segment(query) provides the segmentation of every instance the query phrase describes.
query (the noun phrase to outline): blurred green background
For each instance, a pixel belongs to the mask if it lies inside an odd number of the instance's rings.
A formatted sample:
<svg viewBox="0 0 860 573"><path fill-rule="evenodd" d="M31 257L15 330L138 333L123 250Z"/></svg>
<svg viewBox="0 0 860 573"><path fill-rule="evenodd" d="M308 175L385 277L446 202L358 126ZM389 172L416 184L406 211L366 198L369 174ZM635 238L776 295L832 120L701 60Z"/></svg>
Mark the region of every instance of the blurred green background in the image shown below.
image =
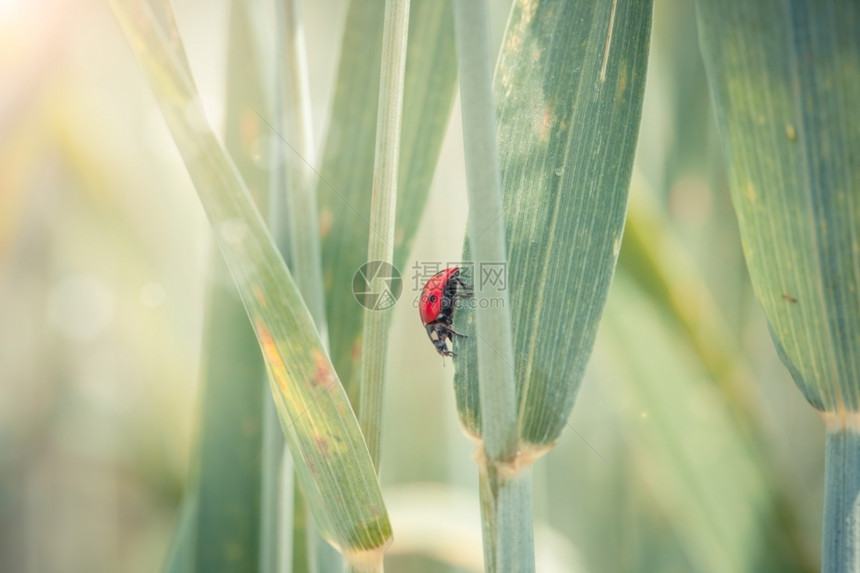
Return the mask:
<svg viewBox="0 0 860 573"><path fill-rule="evenodd" d="M203 211L150 91L106 3L89 0L0 0L0 572L154 572L163 563L194 453L199 417L199 365L210 242ZM625 239L594 353L574 411L557 447L534 466L537 571L675 571L680 572L815 571L819 560L824 427L803 400L777 356L745 270L698 46L692 0L656 0L647 86ZM386 567L394 572L480 571L480 522L471 446L459 430L451 385L453 366L441 364L417 318L411 268L404 268L404 292L394 316L389 357L391 380L387 395L382 482L396 537ZM455 105L428 201L445 207L447 219L423 219L409 261L458 261L467 216L459 109ZM178 0L172 3L207 111L216 124L223 113L228 3ZM346 0L304 2L315 134L324 134L347 5ZM491 2L495 42L500 41L510 3Z"/></svg>

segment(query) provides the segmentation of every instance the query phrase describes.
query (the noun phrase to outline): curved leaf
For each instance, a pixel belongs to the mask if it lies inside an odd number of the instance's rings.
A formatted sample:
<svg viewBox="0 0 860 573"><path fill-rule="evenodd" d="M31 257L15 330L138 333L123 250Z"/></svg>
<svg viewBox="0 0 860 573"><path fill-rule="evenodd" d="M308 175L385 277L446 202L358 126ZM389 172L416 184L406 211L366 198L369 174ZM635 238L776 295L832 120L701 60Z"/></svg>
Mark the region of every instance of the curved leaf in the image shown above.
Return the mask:
<svg viewBox="0 0 860 573"><path fill-rule="evenodd" d="M219 247L229 267L260 344L283 429L295 463L296 474L323 535L350 558L381 561L381 550L390 540L391 530L376 476L356 420L294 282L268 232L237 169L216 138L206 120L172 14L166 3L115 0L111 4L148 78L214 230Z"/></svg>
<svg viewBox="0 0 860 573"><path fill-rule="evenodd" d="M757 298L763 306L782 357L807 399L819 410L856 412L860 407L860 200L857 189L860 173L860 8L855 1L810 2L805 0L724 1L700 0L697 4L702 48L722 137L745 256Z"/></svg>

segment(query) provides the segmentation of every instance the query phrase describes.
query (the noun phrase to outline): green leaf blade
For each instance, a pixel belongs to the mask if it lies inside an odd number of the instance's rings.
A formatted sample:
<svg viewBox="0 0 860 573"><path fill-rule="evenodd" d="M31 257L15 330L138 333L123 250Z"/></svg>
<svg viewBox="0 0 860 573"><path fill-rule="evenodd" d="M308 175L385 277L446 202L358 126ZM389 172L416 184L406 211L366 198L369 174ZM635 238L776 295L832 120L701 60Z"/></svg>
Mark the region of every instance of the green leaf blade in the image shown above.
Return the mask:
<svg viewBox="0 0 860 573"><path fill-rule="evenodd" d="M165 571L207 571L257 570L260 540L260 458L263 447L260 418L263 407L263 385L264 368L257 342L228 271L217 252L210 263L202 363L203 384L198 461L180 510L179 525L174 535L174 555ZM258 62L250 40L249 22L244 11L234 6L231 11L228 74L234 80L227 84L226 144L258 204L266 205L267 172L253 158L257 151L254 140L242 136L242 121L255 120L254 110L262 105L258 69L247 62Z"/></svg>
<svg viewBox="0 0 860 573"><path fill-rule="evenodd" d="M549 1L514 6L497 67L495 80L508 252L508 286L512 308L521 441L538 446L550 445L564 428L596 335L597 328L620 246L642 100L650 27L651 3L620 1L603 5ZM461 421L472 433L480 429L477 394L472 389L476 365L466 356L458 361L457 382ZM465 332L470 332L471 317L467 311L458 318ZM460 344L461 354L471 354Z"/></svg>
<svg viewBox="0 0 860 573"><path fill-rule="evenodd" d="M218 242L260 343L281 424L294 459L298 480L324 536L351 559L381 559L381 551L391 539L391 529L376 476L356 420L296 286L268 232L235 165L218 142L206 120L173 18L166 4L150 4L145 8L136 3L116 0L112 5L148 78L214 230Z"/></svg>
<svg viewBox="0 0 860 573"><path fill-rule="evenodd" d="M320 171L321 179L318 188L322 238L323 273L326 292L326 316L338 318L339 329L330 333L331 356L338 373L346 385L353 405L357 407L358 397L355 372L361 352L362 308L356 301L351 289L354 272L366 261L370 225L369 219L374 157L384 4L375 0L353 0L350 4L329 128ZM429 190L453 101L456 74L451 3L434 0L413 0L411 4L404 92L394 247L394 265L402 272Z"/></svg>
<svg viewBox="0 0 860 573"><path fill-rule="evenodd" d="M860 95L860 10L853 2L772 1L751 3L699 1L697 5L702 47L728 164L733 200L739 219L743 247L755 292L767 315L777 347L801 390L817 409L829 412L856 411L860 408L860 238L860 202L856 188L860 175L860 117L856 103Z"/></svg>

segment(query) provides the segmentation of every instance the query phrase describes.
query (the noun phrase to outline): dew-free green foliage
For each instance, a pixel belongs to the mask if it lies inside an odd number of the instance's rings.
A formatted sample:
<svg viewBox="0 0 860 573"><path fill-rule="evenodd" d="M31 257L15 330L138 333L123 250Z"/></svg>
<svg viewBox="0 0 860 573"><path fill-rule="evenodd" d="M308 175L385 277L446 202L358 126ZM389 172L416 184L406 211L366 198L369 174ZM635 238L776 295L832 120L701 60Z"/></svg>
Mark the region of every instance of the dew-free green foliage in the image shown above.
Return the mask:
<svg viewBox="0 0 860 573"><path fill-rule="evenodd" d="M377 261L391 265L393 261L400 139L402 123L407 40L409 25L410 0L385 0L382 53L372 189L367 256L368 264ZM364 342L360 355L358 377L360 387L359 420L368 450L378 471L380 464L384 397L387 373L386 365L391 313L391 309L364 308L362 338Z"/></svg>
<svg viewBox="0 0 860 573"><path fill-rule="evenodd" d="M646 290L619 266L601 327L607 357L624 355L624 360L607 360L606 382L622 403L623 425L633 467L629 471L643 474L648 492L664 509L672 535L682 542L692 570L713 572L732 571L778 572L801 571L806 564L797 543L786 534L785 514L767 485L772 482L761 453L750 447L745 427L738 424L736 407L725 394L715 400L714 379L706 370L707 362L691 359L693 343L670 314L647 299ZM651 466L673 467L676 471L662 480L649 477ZM696 456L698 444L708 444L709 456ZM750 551L751 547L767 548L759 554ZM636 403L640 411L629 408ZM630 570L629 564L618 570Z"/></svg>
<svg viewBox="0 0 860 573"><path fill-rule="evenodd" d="M210 263L210 277L207 296L207 323L204 332L204 355L199 458L195 467L195 480L186 495L182 511L192 513L192 518L182 517L184 524L177 528L175 543L184 545L188 556L185 564L179 559L170 571L209 571L257 570L260 538L260 457L264 447L261 428L265 371L258 344L225 264L216 251ZM255 111L263 104L258 68L246 64L258 61L250 39L247 15L243 9L232 9L231 16L228 73L237 80L227 86L226 145L259 207L265 212L267 196L267 171L252 159L259 152L254 139L242 136L242 123L255 123Z"/></svg>
<svg viewBox="0 0 860 573"><path fill-rule="evenodd" d="M196 537L205 541L195 544L196 571L256 570L259 550L261 454L264 447L261 428L265 371L257 342L224 263L213 259L213 279L209 292L206 351L207 360L202 370L205 374L200 440L200 459L198 467Z"/></svg>
<svg viewBox="0 0 860 573"><path fill-rule="evenodd" d="M470 212L468 228L468 245L470 254L478 260L503 264L506 257L506 246L500 176L496 110L492 88L492 68L489 44L489 27L486 7L480 2L458 3L455 8L455 23L460 83L464 154ZM481 430L485 451L490 463L508 461L515 457L517 448L516 409L514 373L509 365L513 362L510 313L505 285L500 281L486 285L482 293L497 300L498 304L473 310L477 343L472 348L472 358L482 365L478 378L478 387L484 415ZM473 278L468 268L463 266L463 274L467 281Z"/></svg>
<svg viewBox="0 0 860 573"><path fill-rule="evenodd" d="M822 570L826 572L860 571L860 539L853 524L858 520L856 498L860 476L857 471L857 414L860 407L860 207L860 133L857 101L860 96L860 5L850 1L772 0L754 3L701 0L697 4L702 50L722 139L745 257L755 293L763 308L780 356L807 400L823 414L828 425Z"/></svg>
<svg viewBox="0 0 860 573"><path fill-rule="evenodd" d="M458 314L455 329L469 336L455 338L457 407L462 425L479 443L478 454L485 562L488 571L534 571L532 532L531 462L553 444L567 420L590 353L620 245L644 86L651 15L651 2L624 2L601 6L548 1L514 4L495 73L494 95L498 118L499 160L487 155L496 151L474 132L496 135L492 120L487 123L467 91L481 70L471 69L466 55L477 51L463 27L468 11L458 5L457 34L462 79L463 123L471 215L463 260L477 259L470 276L478 309L466 305ZM494 208L492 189L498 185L497 164L501 165L503 208ZM505 265L505 281L483 282L500 263ZM506 378L512 382L511 396L506 395Z"/></svg>
<svg viewBox="0 0 860 573"><path fill-rule="evenodd" d="M164 573L192 573L195 569L195 554L197 511L197 496L192 494L185 496L177 514L170 547L165 560L163 569Z"/></svg>
<svg viewBox="0 0 860 573"><path fill-rule="evenodd" d="M327 317L337 317L338 327L330 332L331 356L336 369L347 388L354 407L358 402L354 371L361 352L362 307L356 303L352 290L353 275L367 259L374 148L376 133L384 3L377 0L352 0L348 13L332 109L322 160L318 186ZM409 270L404 267L432 179L453 99L456 75L451 7L449 1L413 0L410 9L399 168L394 253L394 264L406 278Z"/></svg>
<svg viewBox="0 0 860 573"><path fill-rule="evenodd" d="M501 303L492 307L478 308L473 311L475 326L473 334L478 340L475 359L481 366L478 376L478 389L482 411L481 442L477 444L475 459L478 468L485 570L489 572L507 571L534 572L535 566L532 515L531 468L509 480L505 471L517 457L517 435L516 388L513 371L509 366L513 361L510 311L504 286L498 283L489 286L484 292ZM480 261L504 261L506 256L495 105L492 87L492 66L487 8L484 2L461 2L455 4L454 13L460 89L464 155L466 167L467 194L470 211L468 225L470 253Z"/></svg>
<svg viewBox="0 0 860 573"><path fill-rule="evenodd" d="M295 461L296 475L322 534L343 550L348 557L356 555L381 564L381 551L390 539L391 529L376 477L356 420L297 289L256 208L235 164L221 147L206 120L170 8L164 4L116 1L111 4L151 85L214 230L217 243L227 263L262 349L281 423Z"/></svg>
<svg viewBox="0 0 860 573"><path fill-rule="evenodd" d="M860 5L851 1L769 0L758 2L700 0L697 5L701 43L725 151L734 204L737 212L746 260L756 295L763 306L784 361L807 398L818 410L857 412L860 407L860 274L860 128Z"/></svg>
<svg viewBox="0 0 860 573"><path fill-rule="evenodd" d="M757 406L752 396L753 375L740 350L738 341L730 330L729 322L723 314L714 295L710 292L704 279L694 267L694 262L680 237L674 232L668 219L651 196L654 192L641 189L638 194L632 193L625 230L624 245L619 256L618 267L635 276L640 283L682 326L693 347L738 415L738 420L752 432L755 420Z"/></svg>
<svg viewBox="0 0 860 573"><path fill-rule="evenodd" d="M860 555L857 550L860 545L860 534L854 526L860 519L860 510L857 506L857 500L860 495L860 434L856 431L837 430L827 432L826 447L824 526L822 554L822 573L856 573L860 568Z"/></svg>
<svg viewBox="0 0 860 573"><path fill-rule="evenodd" d="M495 97L499 116L499 140L507 247L507 287L511 304L518 402L520 442L541 446L552 444L566 424L592 345L620 246L641 106L649 41L651 2L620 1L600 4L553 1L518 3L513 7L495 74ZM470 432L480 435L475 338L459 340L456 382L458 410L463 424ZM456 329L472 333L471 312L458 313ZM475 296L480 299L480 276L475 276Z"/></svg>
<svg viewBox="0 0 860 573"><path fill-rule="evenodd" d="M313 170L315 152L304 30L299 2L291 0L279 0L273 3L272 49L268 73L271 77L267 127L272 129L270 195L271 202L270 231L284 236L276 240L296 281L300 293L310 313L324 348L328 350L328 326L326 321L316 194L317 175ZM323 571L337 572L344 568L342 557L319 535L312 517L302 514L309 510L295 486L289 461L282 459L283 451L281 433L274 408L269 408L264 412L266 452L265 467L269 470L263 491L271 491L263 501L268 513L265 522L269 530L261 547L263 571L301 572L304 565L312 573ZM265 3L255 3L259 17L257 35L265 37Z"/></svg>

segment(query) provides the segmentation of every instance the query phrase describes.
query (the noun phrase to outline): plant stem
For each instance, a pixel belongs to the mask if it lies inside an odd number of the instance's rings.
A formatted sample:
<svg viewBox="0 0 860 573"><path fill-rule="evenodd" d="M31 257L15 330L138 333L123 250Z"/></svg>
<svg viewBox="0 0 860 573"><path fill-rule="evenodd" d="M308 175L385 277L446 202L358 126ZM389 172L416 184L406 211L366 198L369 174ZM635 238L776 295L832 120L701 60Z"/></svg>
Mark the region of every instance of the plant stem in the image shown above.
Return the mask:
<svg viewBox="0 0 860 573"><path fill-rule="evenodd" d="M822 573L860 573L860 493L860 433L854 428L846 428L840 425L836 427L829 427L826 436L824 521L822 551Z"/></svg>
<svg viewBox="0 0 860 573"><path fill-rule="evenodd" d="M506 292L497 285L482 285L481 295L503 301L501 305L475 309L483 449L478 456L484 541L485 567L487 571L534 571L534 558L530 468L517 473L510 471L517 453L518 435L515 377L510 312ZM495 106L492 90L492 68L489 50L489 34L485 2L478 0L454 1L455 30L459 67L462 118L469 205L469 242L474 261L488 263L504 263L506 254Z"/></svg>
<svg viewBox="0 0 860 573"><path fill-rule="evenodd" d="M530 466L511 478L505 479L494 465L488 465L480 469L479 482L483 530L485 570L489 572L504 571L534 571L534 547L532 529L532 470Z"/></svg>
<svg viewBox="0 0 860 573"><path fill-rule="evenodd" d="M506 255L497 139L496 110L492 92L492 70L489 52L488 26L485 2L466 0L454 3L455 27L459 68L462 120L469 206L469 241L474 260L485 263L498 263L506 261ZM496 297L504 302L491 308L479 308L475 311L478 342L479 383L483 425L482 435L487 456L491 462L511 461L517 451L517 435L515 387L509 305L506 292L495 285L488 285L481 291L481 296Z"/></svg>
<svg viewBox="0 0 860 573"><path fill-rule="evenodd" d="M397 183L409 14L409 0L387 0L385 9L382 56L370 222L371 229L368 245L368 262L377 261L393 264L393 253ZM359 421L371 457L378 472L380 466L381 430L386 371L385 367L390 311L366 308L364 314L361 363L359 374L360 386Z"/></svg>

